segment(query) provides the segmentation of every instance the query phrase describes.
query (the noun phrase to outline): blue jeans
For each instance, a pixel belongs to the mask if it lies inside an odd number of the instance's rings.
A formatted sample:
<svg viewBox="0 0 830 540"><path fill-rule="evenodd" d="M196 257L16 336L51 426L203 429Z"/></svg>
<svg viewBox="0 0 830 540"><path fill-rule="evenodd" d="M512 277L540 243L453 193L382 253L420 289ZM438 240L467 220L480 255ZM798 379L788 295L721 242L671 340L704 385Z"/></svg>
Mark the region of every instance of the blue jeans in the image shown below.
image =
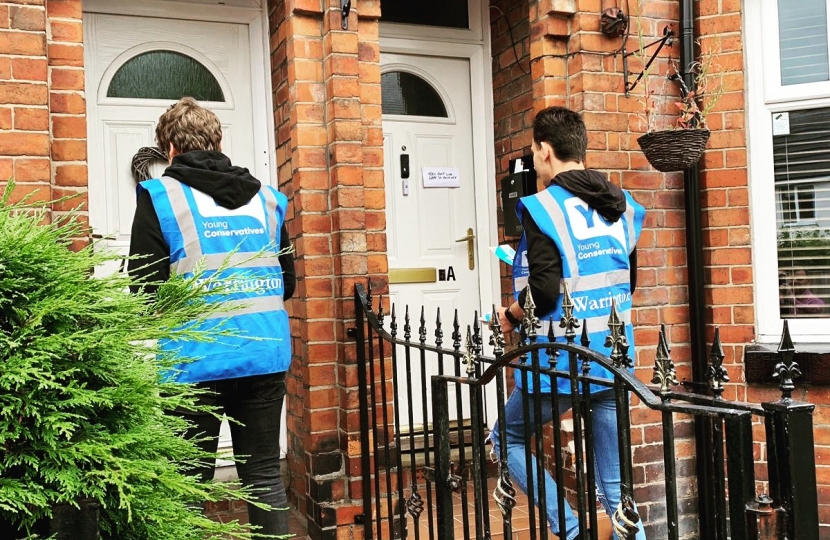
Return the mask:
<svg viewBox="0 0 830 540"><path fill-rule="evenodd" d="M620 463L617 436L616 404L613 391L603 391L592 395L591 406L595 478L598 498L610 517L619 505L621 493ZM505 405L505 420L508 467L511 478L521 490L527 493L527 477L530 470L534 484L534 503L539 506L539 490L536 483L538 462L535 456L531 457L530 469L526 463L525 444L529 444L535 430L534 405L529 403L529 418L525 422L521 390L517 388L511 394ZM551 529L559 538L559 514L556 483L546 469L545 474L546 513ZM565 540L573 540L579 537L579 522L567 500L565 500ZM551 393L540 394L542 415L541 426L553 422ZM570 396L562 394L559 398L559 414L566 412L572 405ZM494 452L499 455L499 424L497 420L490 437L494 444ZM636 540L645 540L644 531L640 520Z"/></svg>
<svg viewBox="0 0 830 540"><path fill-rule="evenodd" d="M258 527L257 534L270 535L288 535L288 503L280 469L280 441L281 415L286 391L285 372L280 373L199 383L197 386L212 393L200 397L200 403L220 408L237 422L229 422L232 437L234 454L242 457L235 463L241 483L258 489L253 494L256 500L269 506L272 510L261 509L248 504L249 522ZM221 420L212 414L181 410L176 412L190 421L192 426L186 435L191 438L198 435L203 440L198 444L203 451L213 453L217 451ZM212 480L215 467L213 461L193 471L205 481Z"/></svg>

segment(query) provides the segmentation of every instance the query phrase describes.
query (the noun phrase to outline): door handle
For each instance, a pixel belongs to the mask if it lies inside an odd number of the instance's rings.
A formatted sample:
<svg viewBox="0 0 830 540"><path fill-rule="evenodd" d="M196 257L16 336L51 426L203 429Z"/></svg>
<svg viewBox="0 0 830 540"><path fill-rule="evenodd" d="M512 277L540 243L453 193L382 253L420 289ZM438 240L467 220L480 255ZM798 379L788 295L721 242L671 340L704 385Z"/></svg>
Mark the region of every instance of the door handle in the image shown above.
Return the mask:
<svg viewBox="0 0 830 540"><path fill-rule="evenodd" d="M466 237L461 238L456 240L455 242L467 242L468 260L468 265L470 270L475 270L475 246L474 242L475 236L472 228L468 228Z"/></svg>

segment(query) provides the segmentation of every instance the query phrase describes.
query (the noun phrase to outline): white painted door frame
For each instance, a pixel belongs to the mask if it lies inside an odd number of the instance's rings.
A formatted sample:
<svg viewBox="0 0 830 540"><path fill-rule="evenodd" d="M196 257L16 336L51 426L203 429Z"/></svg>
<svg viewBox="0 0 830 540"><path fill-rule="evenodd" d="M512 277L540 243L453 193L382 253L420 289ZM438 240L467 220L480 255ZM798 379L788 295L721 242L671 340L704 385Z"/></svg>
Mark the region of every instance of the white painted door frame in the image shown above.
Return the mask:
<svg viewBox="0 0 830 540"><path fill-rule="evenodd" d="M393 53L468 59L470 64L473 135L473 162L475 179L476 207L476 249L479 256L479 293L484 311L489 311L493 304L500 306L500 262L491 254L490 247L498 244L497 200L494 140L494 123L492 82L489 7L481 0L469 0L470 30L464 30L380 23L380 54Z"/></svg>

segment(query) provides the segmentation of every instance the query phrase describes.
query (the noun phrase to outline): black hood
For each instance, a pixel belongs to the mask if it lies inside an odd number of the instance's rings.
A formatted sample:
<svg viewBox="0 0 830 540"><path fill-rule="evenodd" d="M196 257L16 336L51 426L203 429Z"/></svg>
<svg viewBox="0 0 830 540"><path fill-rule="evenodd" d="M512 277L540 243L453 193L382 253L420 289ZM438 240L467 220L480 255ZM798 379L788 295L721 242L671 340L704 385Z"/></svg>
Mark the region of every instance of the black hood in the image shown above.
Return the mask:
<svg viewBox="0 0 830 540"><path fill-rule="evenodd" d="M592 208L596 210L602 217L611 222L617 222L625 211L628 204L624 193L621 188L610 182L604 174L595 170L586 169L582 170L572 170L563 172L554 177L552 182L564 188L583 200Z"/></svg>
<svg viewBox="0 0 830 540"><path fill-rule="evenodd" d="M212 197L218 205L230 209L239 208L248 202L258 193L261 186L261 182L251 175L248 169L232 165L230 159L220 152L210 151L193 151L174 156L172 164L166 169L164 174Z"/></svg>

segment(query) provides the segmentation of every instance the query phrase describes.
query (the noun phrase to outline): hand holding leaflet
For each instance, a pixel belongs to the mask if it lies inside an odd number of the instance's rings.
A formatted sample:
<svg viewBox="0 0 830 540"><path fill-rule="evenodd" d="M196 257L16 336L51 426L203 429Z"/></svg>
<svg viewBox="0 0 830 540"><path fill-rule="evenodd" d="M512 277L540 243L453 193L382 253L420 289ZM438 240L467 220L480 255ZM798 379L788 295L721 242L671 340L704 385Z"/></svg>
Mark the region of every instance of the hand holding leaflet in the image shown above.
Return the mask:
<svg viewBox="0 0 830 540"><path fill-rule="evenodd" d="M494 247L490 247L491 251L495 254L497 258L507 264L512 266L515 255L515 251L510 245L505 244Z"/></svg>

